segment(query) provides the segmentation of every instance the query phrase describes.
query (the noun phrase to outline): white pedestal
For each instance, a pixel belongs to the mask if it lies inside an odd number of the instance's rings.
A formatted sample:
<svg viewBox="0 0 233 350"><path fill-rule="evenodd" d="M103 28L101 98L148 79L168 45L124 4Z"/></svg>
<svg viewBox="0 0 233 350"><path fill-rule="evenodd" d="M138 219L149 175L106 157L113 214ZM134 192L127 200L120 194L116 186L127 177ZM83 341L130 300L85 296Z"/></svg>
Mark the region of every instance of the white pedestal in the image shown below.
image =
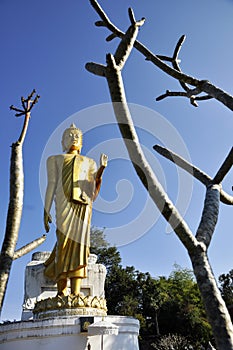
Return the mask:
<svg viewBox="0 0 233 350"><path fill-rule="evenodd" d="M49 256L51 252L37 252L32 255L32 260L27 264L25 272L25 287L24 300L22 314L22 320L26 320L33 319L33 311L36 302L47 298L54 297L57 293L57 289L56 284L50 280L46 279L44 275L44 262ZM104 265L96 263L97 259L97 256L91 253L88 259L87 274L87 278L83 279L81 286L81 291L84 296L97 296L104 299L104 286L106 274L106 269Z"/></svg>
<svg viewBox="0 0 233 350"><path fill-rule="evenodd" d="M81 316L69 317L63 317L48 319L46 320L13 322L8 324L4 324L0 326L0 350L65 350L63 349L75 350L139 350L138 344L139 322L134 318L122 316L105 316L103 322L101 317L92 317L93 323L89 325L88 330L83 332L81 324L85 325L85 321L90 321L90 318L86 319Z"/></svg>
<svg viewBox="0 0 233 350"><path fill-rule="evenodd" d="M69 300L70 296L63 298L61 302L68 300L63 307L59 308L57 303L55 309L53 304L51 309L48 304L54 301L57 291L54 283L46 279L43 272L44 268L43 262L50 253L44 252L38 252L33 254L33 260L26 266L25 279L25 292L22 316L22 321L6 323L0 325L0 350L99 350L139 350L138 342L139 326L139 321L131 317L119 316L106 316L106 308L102 307L101 301L104 296L104 285L106 273L106 268L101 264L96 264L96 257L93 253L89 258L88 269L88 277L82 281L81 290L82 296ZM49 298L45 310L36 310L37 306L44 303L46 298ZM72 302L78 302L74 306Z"/></svg>

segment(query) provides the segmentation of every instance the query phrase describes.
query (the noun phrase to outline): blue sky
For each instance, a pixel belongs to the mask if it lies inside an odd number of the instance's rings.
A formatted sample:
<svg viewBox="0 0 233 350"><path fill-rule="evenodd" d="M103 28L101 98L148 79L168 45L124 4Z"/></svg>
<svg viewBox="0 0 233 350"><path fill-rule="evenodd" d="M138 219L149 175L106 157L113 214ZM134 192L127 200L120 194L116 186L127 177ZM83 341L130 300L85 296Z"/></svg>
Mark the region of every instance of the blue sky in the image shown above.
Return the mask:
<svg viewBox="0 0 233 350"><path fill-rule="evenodd" d="M98 161L99 153L104 152L109 155L110 161L105 173L101 193L94 207L92 223L96 226L105 227L118 239L123 265L132 265L140 271L148 271L154 276L169 275L175 263L190 268L190 263L187 254L175 234L170 231L164 219L160 217L139 181L128 159L109 103L110 99L105 79L93 75L85 70L85 63L92 61L104 63L106 52L114 53L118 43L118 38L109 43L104 40L109 33L105 28L96 28L93 23L99 19L87 0L47 1L34 2L27 0L0 0L0 32L1 60L0 71L1 81L0 110L2 125L0 132L1 153L0 226L3 237L8 203L10 145L18 138L23 120L16 118L9 108L11 104L19 106L21 95L26 96L34 87L42 97L34 109L24 147L25 183L25 204L17 248L43 234L43 201L41 195L46 180L43 171L45 158L53 152L61 152L60 141L61 130L74 120L84 132L84 142L83 153L93 157ZM134 49L123 71L126 92L141 141L155 170L172 199L184 205L184 215L191 229L195 231L199 223L205 191L203 186L177 170L175 166L155 153L152 148L155 143L162 143L190 157L193 163L213 177L232 146L232 113L217 101L205 101L195 108L184 98L170 98L157 103L154 98L167 90L179 90L179 84L145 60L141 54ZM100 0L111 20L123 30L127 29L129 22L127 12L128 6L134 9L136 18L146 17L146 21L139 33L138 39L156 54L171 55L177 41L183 33L187 36L180 55L183 72L201 79L206 79L232 94L233 69L232 64L233 2L229 0L164 1ZM232 208L221 204L218 225L209 252L210 258L216 277L232 268ZM23 300L24 270L31 258L30 254L14 262L8 287L2 319L19 319ZM51 250L55 240L55 226L52 227L46 241L38 250ZM224 179L223 188L231 194L232 172Z"/></svg>

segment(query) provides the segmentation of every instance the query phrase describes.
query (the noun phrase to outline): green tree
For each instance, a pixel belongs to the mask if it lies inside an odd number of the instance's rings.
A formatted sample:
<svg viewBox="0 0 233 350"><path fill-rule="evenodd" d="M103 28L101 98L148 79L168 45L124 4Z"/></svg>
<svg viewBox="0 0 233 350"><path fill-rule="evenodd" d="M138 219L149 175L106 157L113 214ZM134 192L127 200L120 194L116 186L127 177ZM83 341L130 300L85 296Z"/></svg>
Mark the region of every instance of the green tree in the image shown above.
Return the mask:
<svg viewBox="0 0 233 350"><path fill-rule="evenodd" d="M92 241L99 247L92 247L92 251L98 255L98 261L107 266L107 274L105 286L105 290L108 310L108 314L131 316L138 318L140 322L140 338L143 343L143 348L162 336L173 334L179 334L189 339L197 347L201 344L207 344L211 337L211 329L206 317L200 293L192 271L180 267L176 265L168 278L161 276L157 278L153 278L148 272L144 273L137 270L132 266L122 267L120 254L116 247L112 247L106 242L103 230L92 230Z"/></svg>
<svg viewBox="0 0 233 350"><path fill-rule="evenodd" d="M91 252L98 256L98 262L103 264L107 269L107 275L105 283L105 293L107 301L108 314L136 316L139 308L139 296L140 292L138 280L137 278L139 273L133 266L127 266L124 268L121 264L121 259L120 254L116 247L109 245L105 239L104 230L92 228L91 233Z"/></svg>
<svg viewBox="0 0 233 350"><path fill-rule="evenodd" d="M224 300L230 312L231 317L233 320L233 269L226 274L222 274L219 276L220 288L221 293Z"/></svg>
<svg viewBox="0 0 233 350"><path fill-rule="evenodd" d="M142 311L143 317L146 322L146 326L141 328L141 333L143 340L147 339L150 343L154 340L160 339L163 336L170 334L179 334L189 339L197 347L201 344L207 344L211 337L211 329L206 317L200 293L192 272L187 269L183 269L176 265L175 268L168 278L161 276L157 278L152 278L148 273L142 286L143 294L143 307Z"/></svg>
<svg viewBox="0 0 233 350"><path fill-rule="evenodd" d="M92 226L91 229L90 237L91 253L96 254L97 254L104 248L110 247L109 246L109 244L106 239L104 232L104 228L99 228Z"/></svg>
<svg viewBox="0 0 233 350"><path fill-rule="evenodd" d="M143 311L143 315L146 322L146 328L141 330L143 333L158 336L160 335L160 329L158 317L162 306L169 298L169 294L167 281L165 277L159 277L158 279L152 278L148 272L145 276L146 277L142 286L143 296L142 294Z"/></svg>
<svg viewBox="0 0 233 350"><path fill-rule="evenodd" d="M211 337L211 329L206 317L206 315L200 293L192 271L181 268L175 264L175 268L166 281L167 285L167 289L169 292L169 296L163 304L160 310L159 320L161 329L163 330L162 334L176 333L190 338L194 342L197 338L200 344L207 344Z"/></svg>
<svg viewBox="0 0 233 350"><path fill-rule="evenodd" d="M98 258L98 263L102 263L106 267L107 271L107 277L111 273L112 269L117 266L121 263L121 259L120 254L115 246L110 246L106 239L104 232L104 229L100 229L92 226L91 231L90 237L91 245L91 253L96 254Z"/></svg>
<svg viewBox="0 0 233 350"><path fill-rule="evenodd" d="M138 289L137 282L135 276L135 270L133 266L126 266L124 269L120 264L114 266L107 277L106 282L106 290L105 288L108 309L110 314L134 316L137 314L138 304Z"/></svg>

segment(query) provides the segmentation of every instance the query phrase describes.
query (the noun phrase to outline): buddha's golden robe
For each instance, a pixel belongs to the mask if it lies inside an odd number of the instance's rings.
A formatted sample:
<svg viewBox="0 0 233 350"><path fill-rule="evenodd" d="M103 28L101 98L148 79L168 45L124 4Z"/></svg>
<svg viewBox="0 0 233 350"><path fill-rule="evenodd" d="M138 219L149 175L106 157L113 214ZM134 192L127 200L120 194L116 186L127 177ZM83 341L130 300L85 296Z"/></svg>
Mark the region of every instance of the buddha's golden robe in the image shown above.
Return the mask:
<svg viewBox="0 0 233 350"><path fill-rule="evenodd" d="M53 197L55 202L57 234L57 241L51 254L45 264L45 276L55 281L65 278L79 277L83 278L86 277L86 271L87 259L89 255L90 237L90 225L92 213L92 204L95 196L96 186L96 177L97 167L95 161L84 156L69 154L63 154L49 157L47 162L48 182L52 187L54 192Z"/></svg>

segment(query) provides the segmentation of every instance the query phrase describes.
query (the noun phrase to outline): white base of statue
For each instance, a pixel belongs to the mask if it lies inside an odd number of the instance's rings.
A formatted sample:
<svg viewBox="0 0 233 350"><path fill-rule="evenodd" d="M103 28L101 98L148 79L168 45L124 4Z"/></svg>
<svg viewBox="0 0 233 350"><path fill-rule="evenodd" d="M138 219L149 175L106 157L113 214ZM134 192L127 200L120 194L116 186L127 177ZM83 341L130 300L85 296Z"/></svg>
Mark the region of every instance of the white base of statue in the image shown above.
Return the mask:
<svg viewBox="0 0 233 350"><path fill-rule="evenodd" d="M90 255L87 269L87 277L82 282L80 295L76 296L69 295L65 297L56 297L57 292L56 285L52 282L46 279L44 275L44 262L50 253L44 252L35 252L32 257L32 261L26 266L25 277L25 291L22 315L22 321L4 323L0 325L0 350L103 350L139 350L138 342L139 326L139 321L131 317L119 316L107 316L106 301L104 297L104 285L106 273L106 268L101 264L96 263L97 257L93 254Z"/></svg>
<svg viewBox="0 0 233 350"><path fill-rule="evenodd" d="M48 298L52 298L56 296L57 292L57 288L55 283L50 280L46 279L44 275L44 262L49 256L51 252L37 252L32 255L32 260L27 264L25 272L25 287L24 300L22 314L22 320L29 320L33 319L33 311L37 302ZM81 292L83 295L83 297L87 297L92 298L96 297L101 299L104 298L104 286L106 274L106 269L104 265L96 263L98 257L94 254L90 254L88 259L87 274L87 278L82 280L81 288ZM68 291L69 289L69 281L68 283Z"/></svg>
<svg viewBox="0 0 233 350"><path fill-rule="evenodd" d="M138 344L139 324L138 320L130 317L120 316L108 316L104 317L94 316L70 316L66 317L60 317L38 320L20 321L0 325L0 350L63 350L65 349L74 350L139 350Z"/></svg>

